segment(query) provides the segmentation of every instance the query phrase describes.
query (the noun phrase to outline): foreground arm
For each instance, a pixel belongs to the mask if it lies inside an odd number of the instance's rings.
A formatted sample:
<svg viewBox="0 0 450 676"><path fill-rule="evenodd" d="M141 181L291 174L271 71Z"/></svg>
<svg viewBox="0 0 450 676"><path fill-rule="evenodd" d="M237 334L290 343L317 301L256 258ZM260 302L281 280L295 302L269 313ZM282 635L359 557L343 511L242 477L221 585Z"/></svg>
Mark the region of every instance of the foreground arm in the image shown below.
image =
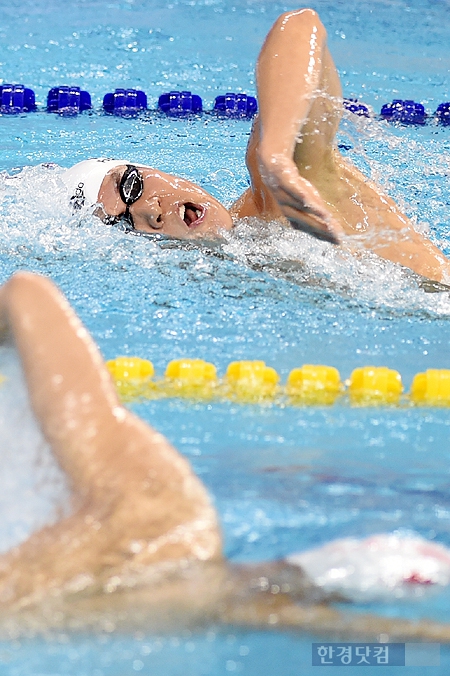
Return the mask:
<svg viewBox="0 0 450 676"><path fill-rule="evenodd" d="M221 620L227 623L239 626L264 629L269 626L275 629L284 629L301 631L327 637L331 640L369 641L378 642L382 633L385 641L414 641L450 643L450 624L432 621L427 619L413 620L342 611L324 604L306 605L292 603L288 598L281 596L270 599L261 597L248 604L231 604L224 609Z"/></svg>
<svg viewBox="0 0 450 676"><path fill-rule="evenodd" d="M180 560L206 560L220 556L220 540L215 513L204 488L187 463L169 444L167 440L121 406L101 357L90 336L61 294L50 281L27 273L14 276L0 291L0 343L10 338L17 348L24 368L32 406L43 432L71 483L74 496L74 512L70 517L42 530L0 560L0 598L25 602L39 598L53 588L76 588L98 583L107 587L114 574L138 571L144 566L177 565Z"/></svg>
<svg viewBox="0 0 450 676"><path fill-rule="evenodd" d="M215 622L245 626L295 629L336 636L376 638L376 634L450 642L450 626L423 621L415 622L341 612L325 604L334 599L313 585L299 568L282 562L226 567L220 557L220 543L215 514L203 487L190 468L163 437L121 407L96 347L68 304L50 281L30 274L18 274L0 290L0 343L12 338L23 364L31 401L43 431L72 484L75 500L75 513L53 526L44 528L0 560L0 632L13 617L20 618L20 628L42 631L49 629L140 630L173 631L174 627ZM74 593L96 589L102 593ZM41 602L41 615L33 606Z"/></svg>

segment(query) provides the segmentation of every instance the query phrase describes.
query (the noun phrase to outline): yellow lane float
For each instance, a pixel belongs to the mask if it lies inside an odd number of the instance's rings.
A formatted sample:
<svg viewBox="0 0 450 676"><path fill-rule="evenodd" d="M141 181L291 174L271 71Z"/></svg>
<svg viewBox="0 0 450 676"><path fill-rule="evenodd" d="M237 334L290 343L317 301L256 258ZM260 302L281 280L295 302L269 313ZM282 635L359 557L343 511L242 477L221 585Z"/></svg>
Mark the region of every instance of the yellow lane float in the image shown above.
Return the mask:
<svg viewBox="0 0 450 676"><path fill-rule="evenodd" d="M332 405L342 393L347 396L351 404L356 406L395 405L402 401L403 385L399 371L383 367L368 366L356 368L343 386L338 369L330 366L306 364L291 371L284 387L279 385L280 379L277 371L260 360L247 360L230 362L223 378L219 380L215 365L200 359L175 359L167 365L164 378L154 379L154 367L150 361L136 357L118 357L107 362L107 366L116 384L120 396L127 401L141 398L178 397L202 401L215 399L246 403L271 403L295 405ZM450 369L429 369L423 373L418 373L414 378L409 396L403 398L403 403L430 406L450 406ZM4 378L0 373L0 385Z"/></svg>
<svg viewBox="0 0 450 676"><path fill-rule="evenodd" d="M294 404L321 405L332 405L344 389L339 372L336 368L328 366L304 364L301 368L294 368L289 374L286 386L286 394L289 399L289 403Z"/></svg>
<svg viewBox="0 0 450 676"><path fill-rule="evenodd" d="M238 402L249 403L256 403L273 398L278 392L278 383L280 378L277 372L271 367L266 366L265 361L243 361L231 362L228 366L224 380L224 395L228 398Z"/></svg>
<svg viewBox="0 0 450 676"><path fill-rule="evenodd" d="M355 368L351 375L348 384L348 389L350 401L353 405L365 406L372 405L395 404L399 402L403 389L400 373L386 367L368 367Z"/></svg>
<svg viewBox="0 0 450 676"><path fill-rule="evenodd" d="M128 357L122 356L106 362L106 366L111 374L114 381L120 397L126 401L138 398L154 398L155 394L155 385L151 380L154 374L154 365L148 360L137 357Z"/></svg>
<svg viewBox="0 0 450 676"><path fill-rule="evenodd" d="M429 369L425 372L416 374L413 380L410 396L412 402L419 405L444 406L450 406L450 370L444 369Z"/></svg>
<svg viewBox="0 0 450 676"><path fill-rule="evenodd" d="M166 396L189 398L202 400L206 399L210 399L215 395L219 382L217 376L216 368L213 364L200 359L178 359L170 361L165 372L165 383L160 383L159 388L163 390Z"/></svg>

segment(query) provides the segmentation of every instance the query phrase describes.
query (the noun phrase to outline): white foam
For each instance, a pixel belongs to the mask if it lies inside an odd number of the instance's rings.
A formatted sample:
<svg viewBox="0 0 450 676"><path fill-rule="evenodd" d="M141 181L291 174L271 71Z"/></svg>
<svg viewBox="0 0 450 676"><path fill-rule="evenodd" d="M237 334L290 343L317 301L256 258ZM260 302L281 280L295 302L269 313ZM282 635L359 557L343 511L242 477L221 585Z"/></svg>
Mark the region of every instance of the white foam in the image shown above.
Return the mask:
<svg viewBox="0 0 450 676"><path fill-rule="evenodd" d="M234 230L224 234L225 241L224 250L243 263L257 269L261 269L274 276L315 288L319 287L337 294L343 298L356 299L362 304L380 305L402 312L407 308L408 312L425 310L435 315L448 315L450 311L450 293L446 291L439 293L426 293L421 287L422 279L406 268L383 259L368 251L360 250L356 255L341 247L336 247L276 222L266 222L252 217L238 222Z"/></svg>
<svg viewBox="0 0 450 676"><path fill-rule="evenodd" d="M0 347L0 372L5 379L0 383L0 432L1 454L0 491L0 551L4 551L24 540L30 533L47 523L52 522L67 511L69 503L69 494L63 473L57 465L48 445L44 440L31 410L20 364L14 349L7 347Z"/></svg>

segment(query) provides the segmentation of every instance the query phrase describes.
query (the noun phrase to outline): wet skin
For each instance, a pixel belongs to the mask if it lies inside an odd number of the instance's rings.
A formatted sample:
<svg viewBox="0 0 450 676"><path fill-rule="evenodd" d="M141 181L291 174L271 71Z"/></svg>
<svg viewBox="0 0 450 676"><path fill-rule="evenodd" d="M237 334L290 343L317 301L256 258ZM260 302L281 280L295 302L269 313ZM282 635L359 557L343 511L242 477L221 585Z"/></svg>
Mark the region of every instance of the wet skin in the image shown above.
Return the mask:
<svg viewBox="0 0 450 676"><path fill-rule="evenodd" d="M314 586L302 570L284 561L236 565L223 559L218 517L205 488L188 463L165 438L120 404L112 381L98 350L73 310L49 279L29 273L18 273L0 288L0 346L13 344L21 360L33 411L71 489L72 513L32 534L28 539L0 556L0 636L2 640L56 631L107 632L178 632L185 628L227 626L278 629L285 628L342 637L370 637L373 642L382 633L387 637L450 643L450 624L365 615L331 607L331 601L344 601Z"/></svg>
<svg viewBox="0 0 450 676"><path fill-rule="evenodd" d="M336 244L355 254L368 250L383 258L411 269L416 273L433 281L446 284L450 283L450 262L432 242L417 231L391 198L342 157L336 148L335 137L342 111L342 92L338 74L327 46L326 31L316 12L309 8L282 14L270 31L261 50L256 68L259 111L250 136L246 158L252 185L231 207L230 213L211 196L194 184L153 169L141 168L145 176L144 194L130 209L136 230L161 233L180 239L217 234L232 227L232 220L251 216L267 220L280 220L317 238ZM97 213L101 217L124 214L125 205L120 198L118 188L125 165L105 177L98 197L104 208Z"/></svg>
<svg viewBox="0 0 450 676"><path fill-rule="evenodd" d="M144 180L144 188L142 196L129 207L135 229L143 232L164 234L176 238L183 238L209 234L216 235L221 230L231 230L233 223L227 209L208 193L194 183L152 168L138 166ZM125 206L119 195L120 180L126 168L125 164L108 173L102 183L99 194L99 201L103 206L105 215L116 216L124 214Z"/></svg>

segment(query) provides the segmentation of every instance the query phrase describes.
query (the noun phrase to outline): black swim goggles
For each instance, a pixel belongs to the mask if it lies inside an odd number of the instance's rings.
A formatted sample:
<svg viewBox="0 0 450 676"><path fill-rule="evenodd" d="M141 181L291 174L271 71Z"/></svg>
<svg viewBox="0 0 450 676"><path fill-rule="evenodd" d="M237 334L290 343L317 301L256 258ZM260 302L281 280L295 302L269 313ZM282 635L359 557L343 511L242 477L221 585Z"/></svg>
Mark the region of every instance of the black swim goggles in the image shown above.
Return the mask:
<svg viewBox="0 0 450 676"><path fill-rule="evenodd" d="M128 164L121 178L119 185L119 196L126 206L125 212L119 216L115 217L113 216L108 218L109 224L121 224L124 230L135 230L133 219L129 207L137 201L142 195L144 187L144 179L141 173L135 165Z"/></svg>

